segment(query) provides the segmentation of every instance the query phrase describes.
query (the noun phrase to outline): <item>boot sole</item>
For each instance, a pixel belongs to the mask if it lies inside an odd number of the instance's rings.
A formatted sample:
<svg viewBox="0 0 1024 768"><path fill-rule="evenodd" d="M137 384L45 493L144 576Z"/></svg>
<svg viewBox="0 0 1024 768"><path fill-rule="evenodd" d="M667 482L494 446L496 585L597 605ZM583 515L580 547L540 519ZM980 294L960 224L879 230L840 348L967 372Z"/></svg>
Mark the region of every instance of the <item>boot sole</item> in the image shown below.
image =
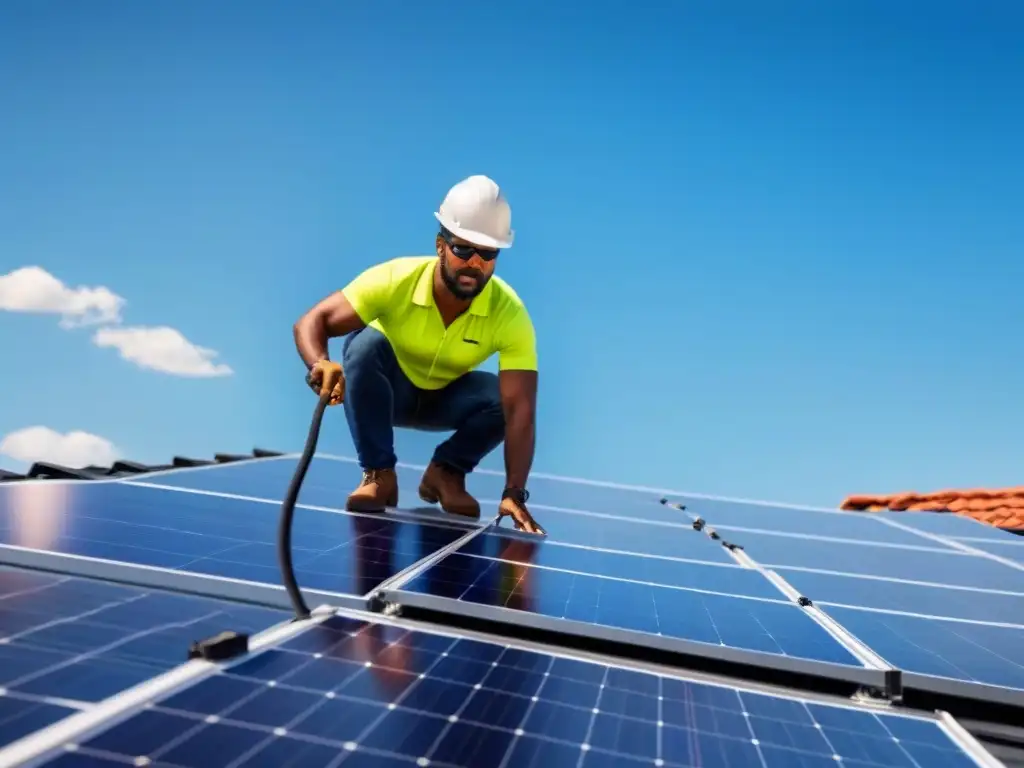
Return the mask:
<svg viewBox="0 0 1024 768"><path fill-rule="evenodd" d="M345 509L352 512L375 513L385 513L387 508L396 508L398 505L398 495L397 492L385 501L383 506L368 502L355 501L347 500Z"/></svg>
<svg viewBox="0 0 1024 768"><path fill-rule="evenodd" d="M434 489L424 485L419 486L419 495L422 500L430 504L438 504L440 500L439 496ZM455 509L449 509L441 505L442 510L447 513L475 519L480 517L480 510L466 511Z"/></svg>

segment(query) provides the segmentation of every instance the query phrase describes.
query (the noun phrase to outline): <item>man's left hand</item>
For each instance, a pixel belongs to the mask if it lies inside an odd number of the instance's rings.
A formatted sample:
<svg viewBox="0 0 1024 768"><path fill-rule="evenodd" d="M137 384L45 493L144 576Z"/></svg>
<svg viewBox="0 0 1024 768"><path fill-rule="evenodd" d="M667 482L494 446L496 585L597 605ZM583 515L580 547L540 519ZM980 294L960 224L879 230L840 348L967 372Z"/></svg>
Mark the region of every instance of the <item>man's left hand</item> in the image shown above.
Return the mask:
<svg viewBox="0 0 1024 768"><path fill-rule="evenodd" d="M527 508L525 502L520 502L511 498L503 498L499 505L499 518L507 516L511 517L517 530L521 530L529 533L536 534L545 535L546 533L542 527L535 521Z"/></svg>

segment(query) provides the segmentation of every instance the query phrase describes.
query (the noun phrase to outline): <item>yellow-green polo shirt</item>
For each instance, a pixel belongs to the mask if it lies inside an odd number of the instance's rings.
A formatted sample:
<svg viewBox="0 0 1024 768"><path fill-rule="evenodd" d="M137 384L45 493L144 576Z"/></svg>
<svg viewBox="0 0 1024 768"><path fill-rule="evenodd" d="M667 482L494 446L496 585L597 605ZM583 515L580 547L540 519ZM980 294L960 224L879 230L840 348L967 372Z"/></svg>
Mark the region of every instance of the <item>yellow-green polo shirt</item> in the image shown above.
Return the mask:
<svg viewBox="0 0 1024 768"><path fill-rule="evenodd" d="M495 353L499 354L499 370L538 370L534 327L523 302L508 284L494 274L467 310L446 329L434 301L433 278L438 256L401 257L370 267L341 290L364 323L382 332L390 341L400 367L414 385L422 389L439 389L478 366Z"/></svg>

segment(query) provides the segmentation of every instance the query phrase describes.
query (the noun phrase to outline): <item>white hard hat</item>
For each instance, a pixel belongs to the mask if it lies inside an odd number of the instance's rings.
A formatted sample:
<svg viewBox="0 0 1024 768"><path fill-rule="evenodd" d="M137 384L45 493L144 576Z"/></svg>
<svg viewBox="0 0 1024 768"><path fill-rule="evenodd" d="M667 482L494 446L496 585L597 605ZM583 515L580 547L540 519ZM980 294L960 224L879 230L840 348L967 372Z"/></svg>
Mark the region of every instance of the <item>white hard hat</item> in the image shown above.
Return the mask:
<svg viewBox="0 0 1024 768"><path fill-rule="evenodd" d="M442 226L456 236L476 245L493 248L509 248L512 244L515 234L511 228L511 210L498 185L489 177L482 175L473 175L461 181L450 189L435 216Z"/></svg>

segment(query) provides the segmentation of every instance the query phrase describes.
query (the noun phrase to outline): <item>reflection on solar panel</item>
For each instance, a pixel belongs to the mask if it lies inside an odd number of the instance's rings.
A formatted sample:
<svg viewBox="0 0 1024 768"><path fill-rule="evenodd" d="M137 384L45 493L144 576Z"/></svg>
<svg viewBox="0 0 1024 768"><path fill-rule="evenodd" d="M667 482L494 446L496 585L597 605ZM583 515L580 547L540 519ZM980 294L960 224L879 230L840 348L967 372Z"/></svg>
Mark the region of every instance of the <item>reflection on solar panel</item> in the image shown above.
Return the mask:
<svg viewBox="0 0 1024 768"><path fill-rule="evenodd" d="M975 524L934 523L935 515L861 515L680 496L541 476L531 482L531 507L550 533L544 540L417 506L418 467L400 467L401 508L384 515L355 515L339 508L360 474L353 462L319 456L307 474L293 533L296 576L311 605L324 604L309 621L292 622L276 559L277 512L296 460L287 456L99 481L30 481L0 484L0 613L0 764L71 766L497 766L532 765L621 766L999 766L955 717L1019 723L1024 700L1024 572L1017 537ZM250 653L229 662L185 661L189 643L225 630L251 633ZM478 471L469 486L486 505L497 506L502 476ZM988 701L1016 708L996 712Z"/></svg>
<svg viewBox="0 0 1024 768"><path fill-rule="evenodd" d="M215 595L223 594L209 577L243 583L245 588L228 593L232 596L246 596L251 587L282 595L276 549L279 504L172 491L116 482L97 483L39 483L0 485L0 544L24 550L45 550L50 556L119 563L116 574L131 563L141 580L149 576L161 585L166 580ZM457 541L467 530L444 521L398 520L372 515L348 515L316 510L297 517L292 538L296 575L314 596L360 606L360 597L414 563ZM90 574L108 577L110 569L96 566ZM35 559L30 555L16 563L31 565Z"/></svg>

